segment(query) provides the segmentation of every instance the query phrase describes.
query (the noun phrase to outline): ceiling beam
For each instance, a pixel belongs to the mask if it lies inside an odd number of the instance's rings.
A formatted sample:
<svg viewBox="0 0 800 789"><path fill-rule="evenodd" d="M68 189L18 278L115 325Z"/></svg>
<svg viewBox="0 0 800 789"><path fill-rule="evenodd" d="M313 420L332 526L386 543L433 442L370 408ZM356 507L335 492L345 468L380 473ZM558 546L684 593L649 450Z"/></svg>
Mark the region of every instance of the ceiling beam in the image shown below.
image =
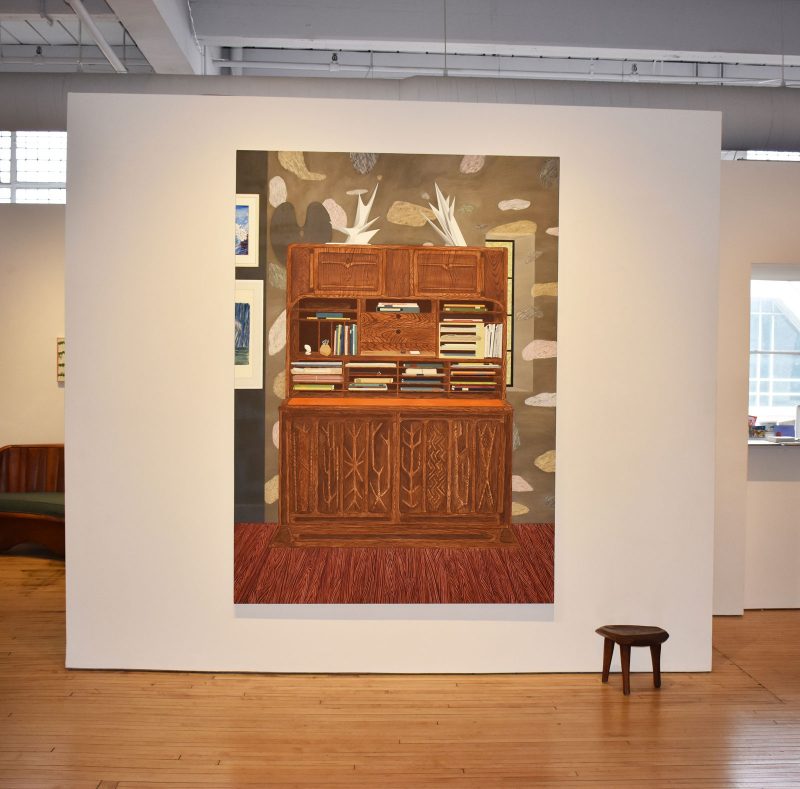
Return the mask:
<svg viewBox="0 0 800 789"><path fill-rule="evenodd" d="M74 18L75 14L68 4L63 0L0 0L0 19L21 20L39 17L55 21L61 21ZM116 21L115 15L104 0L83 0L86 9L97 22Z"/></svg>
<svg viewBox="0 0 800 789"><path fill-rule="evenodd" d="M108 0L109 4L155 72L161 74L202 74L204 62L203 53L194 36L187 2L180 0Z"/></svg>
<svg viewBox="0 0 800 789"><path fill-rule="evenodd" d="M778 64L783 57L800 56L800 3L796 0L552 0L375 0L266 0L229 0L223 3L206 0L190 0L199 38L203 43L226 46L442 53L446 39L448 53L563 57L567 56L763 64Z"/></svg>

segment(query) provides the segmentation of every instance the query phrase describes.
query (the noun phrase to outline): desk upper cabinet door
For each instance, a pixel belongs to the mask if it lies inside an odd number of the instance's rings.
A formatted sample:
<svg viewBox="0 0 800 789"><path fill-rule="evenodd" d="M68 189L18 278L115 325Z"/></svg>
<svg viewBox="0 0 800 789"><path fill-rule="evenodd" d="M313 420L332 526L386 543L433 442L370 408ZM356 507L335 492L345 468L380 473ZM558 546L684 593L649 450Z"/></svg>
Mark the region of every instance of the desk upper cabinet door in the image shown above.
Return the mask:
<svg viewBox="0 0 800 789"><path fill-rule="evenodd" d="M377 295L382 293L384 288L384 250L365 247L354 247L332 245L313 249L312 274L312 288L318 295L333 295L343 293L351 295Z"/></svg>
<svg viewBox="0 0 800 789"><path fill-rule="evenodd" d="M416 295L424 295L442 297L467 296L480 296L483 288L483 273L479 251L471 250L461 250L454 248L444 251L440 249L428 251L423 248L414 252L413 263L413 273Z"/></svg>

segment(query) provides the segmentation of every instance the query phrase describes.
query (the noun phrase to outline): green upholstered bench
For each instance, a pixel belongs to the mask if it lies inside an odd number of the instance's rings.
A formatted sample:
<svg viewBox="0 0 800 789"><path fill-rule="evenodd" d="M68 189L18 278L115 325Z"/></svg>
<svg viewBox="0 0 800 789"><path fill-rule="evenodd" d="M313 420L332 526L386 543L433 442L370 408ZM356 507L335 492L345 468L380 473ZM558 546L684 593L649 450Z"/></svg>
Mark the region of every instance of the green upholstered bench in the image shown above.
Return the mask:
<svg viewBox="0 0 800 789"><path fill-rule="evenodd" d="M59 554L64 555L64 445L12 445L0 448L0 550L5 550L22 543L37 543Z"/></svg>

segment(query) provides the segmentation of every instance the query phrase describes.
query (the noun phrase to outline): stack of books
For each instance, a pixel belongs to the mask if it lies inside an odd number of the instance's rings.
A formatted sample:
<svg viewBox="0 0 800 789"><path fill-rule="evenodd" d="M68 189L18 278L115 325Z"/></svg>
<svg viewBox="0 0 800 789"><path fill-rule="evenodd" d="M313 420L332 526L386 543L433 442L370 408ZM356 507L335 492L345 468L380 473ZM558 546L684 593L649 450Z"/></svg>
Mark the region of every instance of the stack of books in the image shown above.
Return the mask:
<svg viewBox="0 0 800 789"><path fill-rule="evenodd" d="M415 392L444 392L444 369L443 364L438 362L428 363L413 362L403 364L400 391Z"/></svg>
<svg viewBox="0 0 800 789"><path fill-rule="evenodd" d="M418 303L404 302L379 302L376 309L377 312L389 312L412 313L420 313L420 308Z"/></svg>
<svg viewBox="0 0 800 789"><path fill-rule="evenodd" d="M357 355L357 324L339 324L334 329L332 341L332 347L333 355L339 356L344 355Z"/></svg>
<svg viewBox="0 0 800 789"><path fill-rule="evenodd" d="M443 358L475 358L500 357L502 349L502 324L484 324L481 319L474 318L443 318L439 325L439 356Z"/></svg>
<svg viewBox="0 0 800 789"><path fill-rule="evenodd" d="M326 361L300 361L291 363L292 389L296 391L334 391L337 384L341 384L344 380L342 362Z"/></svg>
<svg viewBox="0 0 800 789"><path fill-rule="evenodd" d="M444 303L442 306L442 312L474 313L484 313L488 311L486 304L480 303Z"/></svg>
<svg viewBox="0 0 800 789"><path fill-rule="evenodd" d="M317 311L313 316L309 316L310 319L325 320L341 320L345 319L344 312L328 311Z"/></svg>
<svg viewBox="0 0 800 789"><path fill-rule="evenodd" d="M390 362L351 362L346 364L350 376L348 390L353 391L387 391L390 384L394 384L396 365Z"/></svg>
<svg viewBox="0 0 800 789"><path fill-rule="evenodd" d="M501 365L485 363L470 363L458 362L452 364L450 372L450 391L467 392L474 391L478 392L493 391L496 387L496 375L501 369Z"/></svg>

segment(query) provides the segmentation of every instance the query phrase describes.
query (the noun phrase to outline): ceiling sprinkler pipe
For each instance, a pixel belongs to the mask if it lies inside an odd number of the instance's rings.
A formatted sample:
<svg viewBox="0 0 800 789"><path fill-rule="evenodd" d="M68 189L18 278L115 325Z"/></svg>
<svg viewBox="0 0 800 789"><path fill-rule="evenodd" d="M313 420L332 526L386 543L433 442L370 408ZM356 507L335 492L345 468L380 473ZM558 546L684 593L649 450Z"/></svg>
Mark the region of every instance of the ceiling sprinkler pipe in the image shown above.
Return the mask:
<svg viewBox="0 0 800 789"><path fill-rule="evenodd" d="M69 5L80 20L86 27L100 50L117 73L127 73L127 68L114 52L111 46L104 36L83 4L81 0L63 0Z"/></svg>

